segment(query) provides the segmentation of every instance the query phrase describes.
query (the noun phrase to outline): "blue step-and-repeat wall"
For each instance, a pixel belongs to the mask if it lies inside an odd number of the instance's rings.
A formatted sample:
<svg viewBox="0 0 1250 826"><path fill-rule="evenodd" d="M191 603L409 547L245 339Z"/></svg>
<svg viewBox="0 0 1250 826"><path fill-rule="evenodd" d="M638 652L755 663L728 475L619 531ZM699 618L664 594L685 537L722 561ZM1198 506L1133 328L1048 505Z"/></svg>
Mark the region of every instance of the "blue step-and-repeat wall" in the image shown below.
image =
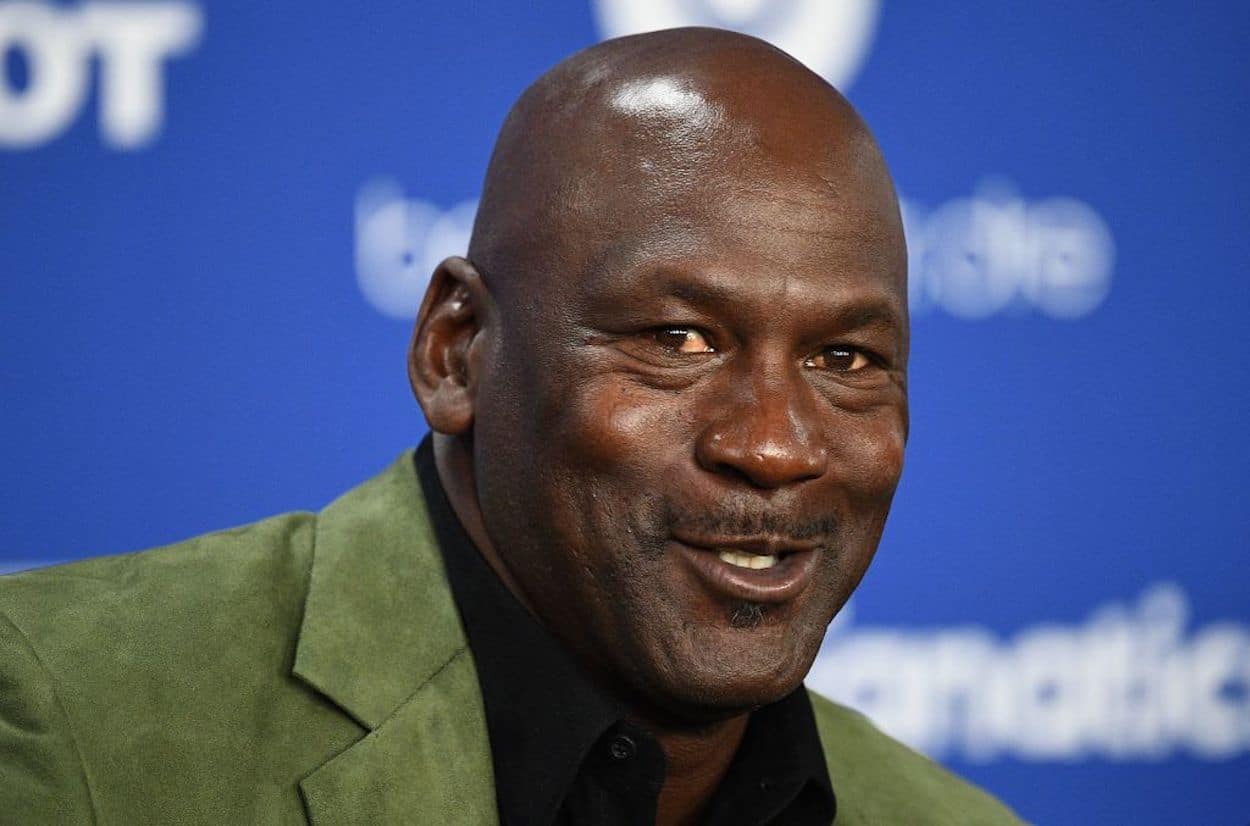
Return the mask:
<svg viewBox="0 0 1250 826"><path fill-rule="evenodd" d="M1250 286L1250 4L1228 2L942 3L812 0L563 0L559 2L12 2L0 0L0 561L6 570L149 546L294 508L317 508L415 443L426 428L408 390L403 361L413 313L433 262L464 247L490 145L508 104L532 78L570 52L614 34L690 23L749 30L786 48L844 90L875 128L905 199L914 314L913 427L907 470L875 568L832 630L809 684L865 710L885 728L1001 795L1029 819L1046 824L1245 824L1250 821L1250 541L1247 334Z"/></svg>

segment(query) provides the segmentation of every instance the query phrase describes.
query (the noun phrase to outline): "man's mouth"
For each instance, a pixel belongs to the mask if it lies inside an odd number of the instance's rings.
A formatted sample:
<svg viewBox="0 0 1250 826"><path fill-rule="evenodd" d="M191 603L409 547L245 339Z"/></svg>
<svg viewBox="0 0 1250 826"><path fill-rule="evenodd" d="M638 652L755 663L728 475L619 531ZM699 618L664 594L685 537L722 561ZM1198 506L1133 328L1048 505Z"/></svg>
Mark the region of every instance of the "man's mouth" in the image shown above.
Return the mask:
<svg viewBox="0 0 1250 826"><path fill-rule="evenodd" d="M775 604L788 601L799 595L810 582L821 551L819 543L771 537L681 537L673 537L682 558L707 588L723 599Z"/></svg>

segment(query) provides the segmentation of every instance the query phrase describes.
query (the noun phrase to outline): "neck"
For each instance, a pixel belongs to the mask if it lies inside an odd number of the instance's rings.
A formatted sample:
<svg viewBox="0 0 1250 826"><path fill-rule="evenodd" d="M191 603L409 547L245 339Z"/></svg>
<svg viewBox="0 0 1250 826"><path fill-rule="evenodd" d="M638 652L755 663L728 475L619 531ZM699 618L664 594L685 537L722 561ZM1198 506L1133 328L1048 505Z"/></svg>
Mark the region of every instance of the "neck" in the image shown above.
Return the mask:
<svg viewBox="0 0 1250 826"><path fill-rule="evenodd" d="M508 569L503 563L486 530L478 503L471 449L462 443L441 434L434 434L433 441L435 464L440 482L457 517L479 552L494 572L531 615L538 616Z"/></svg>
<svg viewBox="0 0 1250 826"><path fill-rule="evenodd" d="M709 801L727 772L744 734L749 717L748 713L696 727L676 725L670 720L658 721L656 715L635 710L631 717L646 726L657 738L665 755L666 774L657 805L657 826L681 826L700 822ZM474 544L495 573L533 616L538 616L501 559L486 530L477 500L471 450L451 438L436 434L433 441L435 462L441 483L456 515ZM620 697L618 692L596 680L605 689Z"/></svg>

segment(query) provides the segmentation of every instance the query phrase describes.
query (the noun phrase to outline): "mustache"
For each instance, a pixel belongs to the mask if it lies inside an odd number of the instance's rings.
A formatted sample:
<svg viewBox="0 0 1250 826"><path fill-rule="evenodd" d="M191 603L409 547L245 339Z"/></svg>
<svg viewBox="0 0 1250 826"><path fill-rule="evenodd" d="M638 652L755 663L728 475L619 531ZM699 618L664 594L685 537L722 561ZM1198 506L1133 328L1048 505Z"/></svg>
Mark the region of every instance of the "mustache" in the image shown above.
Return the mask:
<svg viewBox="0 0 1250 826"><path fill-rule="evenodd" d="M816 541L824 544L836 535L840 521L833 515L827 514L811 517L801 517L782 512L724 503L716 510L679 510L670 502L663 502L661 525L670 533L699 536L744 537L768 536L799 541Z"/></svg>

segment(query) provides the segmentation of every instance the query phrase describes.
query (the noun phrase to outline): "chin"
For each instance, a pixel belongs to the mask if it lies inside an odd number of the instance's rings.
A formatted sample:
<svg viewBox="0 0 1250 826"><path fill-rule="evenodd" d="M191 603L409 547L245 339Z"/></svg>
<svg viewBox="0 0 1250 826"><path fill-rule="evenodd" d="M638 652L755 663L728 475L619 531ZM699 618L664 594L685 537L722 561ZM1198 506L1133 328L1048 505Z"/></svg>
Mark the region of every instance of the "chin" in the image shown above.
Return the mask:
<svg viewBox="0 0 1250 826"><path fill-rule="evenodd" d="M735 716L782 699L799 687L810 669L823 635L816 635L814 642L794 630L789 623L768 624L766 619L760 626L752 628L716 627L691 635L684 645L674 646L654 681L656 699L671 715L691 723L704 723Z"/></svg>

